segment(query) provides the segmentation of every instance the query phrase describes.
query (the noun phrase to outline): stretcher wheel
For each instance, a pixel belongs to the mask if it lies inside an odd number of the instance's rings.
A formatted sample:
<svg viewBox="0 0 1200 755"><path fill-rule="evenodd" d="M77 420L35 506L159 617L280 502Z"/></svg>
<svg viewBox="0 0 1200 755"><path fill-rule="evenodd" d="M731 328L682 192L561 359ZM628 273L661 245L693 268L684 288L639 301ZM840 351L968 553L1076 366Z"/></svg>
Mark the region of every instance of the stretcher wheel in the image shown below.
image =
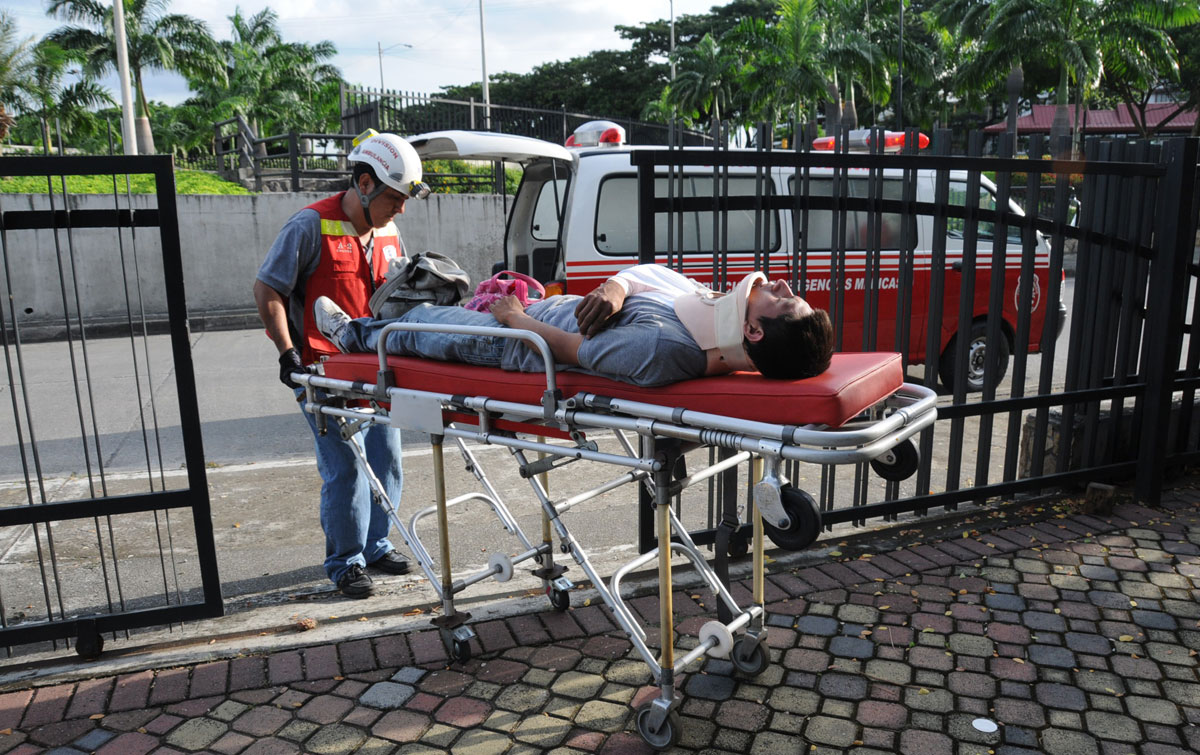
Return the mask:
<svg viewBox="0 0 1200 755"><path fill-rule="evenodd" d="M735 668L741 673L752 676L756 676L766 669L768 661L766 652L762 644L751 640L742 635L734 644L730 659Z"/></svg>
<svg viewBox="0 0 1200 755"><path fill-rule="evenodd" d="M911 439L907 439L881 455L870 461L871 468L881 477L892 482L899 482L909 478L917 471L920 459L918 450L915 444Z"/></svg>
<svg viewBox="0 0 1200 755"><path fill-rule="evenodd" d="M452 644L452 657L455 662L462 664L470 660L472 656L472 652L469 643L461 640L455 639Z"/></svg>
<svg viewBox="0 0 1200 755"><path fill-rule="evenodd" d="M469 640L465 640L454 637L452 633L446 630L441 630L442 639L452 662L459 663L465 663L471 659L472 653Z"/></svg>
<svg viewBox="0 0 1200 755"><path fill-rule="evenodd" d="M763 519L764 533L779 547L786 550L797 551L806 548L816 540L822 527L820 512L814 499L804 491L791 485L783 485L780 490L782 505L790 523L787 529L780 529Z"/></svg>
<svg viewBox="0 0 1200 755"><path fill-rule="evenodd" d="M652 708L652 704L647 704L638 710L636 721L638 732L647 743L656 750L665 750L674 747L677 743L680 735L681 723L677 711L670 711L659 728L658 732L650 732L649 727L649 718Z"/></svg>
<svg viewBox="0 0 1200 755"><path fill-rule="evenodd" d="M559 612L565 612L570 606L570 595L568 591L551 588L548 593L548 597L552 607Z"/></svg>
<svg viewBox="0 0 1200 755"><path fill-rule="evenodd" d="M81 658L87 660L93 660L97 658L101 655L103 649L104 643L103 637L98 633L83 633L76 638L75 649L76 654Z"/></svg>

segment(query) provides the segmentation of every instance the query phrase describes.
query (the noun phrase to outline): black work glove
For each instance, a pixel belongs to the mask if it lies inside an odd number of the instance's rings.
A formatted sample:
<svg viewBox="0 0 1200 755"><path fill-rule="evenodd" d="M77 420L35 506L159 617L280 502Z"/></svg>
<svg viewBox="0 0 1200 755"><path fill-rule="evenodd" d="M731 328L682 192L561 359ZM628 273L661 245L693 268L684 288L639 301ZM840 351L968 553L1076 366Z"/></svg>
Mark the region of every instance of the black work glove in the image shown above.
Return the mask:
<svg viewBox="0 0 1200 755"><path fill-rule="evenodd" d="M304 367L299 352L294 348L290 348L280 354L278 361L280 366L280 380L286 386L292 389L303 387L290 378L293 372L304 372Z"/></svg>

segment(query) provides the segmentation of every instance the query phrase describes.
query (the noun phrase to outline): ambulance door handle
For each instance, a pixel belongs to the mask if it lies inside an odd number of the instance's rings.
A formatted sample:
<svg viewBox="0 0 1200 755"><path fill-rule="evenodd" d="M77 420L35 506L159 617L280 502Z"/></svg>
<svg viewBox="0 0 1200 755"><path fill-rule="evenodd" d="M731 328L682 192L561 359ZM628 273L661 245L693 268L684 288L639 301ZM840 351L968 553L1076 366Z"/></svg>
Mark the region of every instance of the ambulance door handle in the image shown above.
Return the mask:
<svg viewBox="0 0 1200 755"><path fill-rule="evenodd" d="M962 261L958 260L951 264L951 269L956 272L961 273L962 271Z"/></svg>
<svg viewBox="0 0 1200 755"><path fill-rule="evenodd" d="M597 235L597 241L602 242L606 242L607 240L606 233L601 233Z"/></svg>

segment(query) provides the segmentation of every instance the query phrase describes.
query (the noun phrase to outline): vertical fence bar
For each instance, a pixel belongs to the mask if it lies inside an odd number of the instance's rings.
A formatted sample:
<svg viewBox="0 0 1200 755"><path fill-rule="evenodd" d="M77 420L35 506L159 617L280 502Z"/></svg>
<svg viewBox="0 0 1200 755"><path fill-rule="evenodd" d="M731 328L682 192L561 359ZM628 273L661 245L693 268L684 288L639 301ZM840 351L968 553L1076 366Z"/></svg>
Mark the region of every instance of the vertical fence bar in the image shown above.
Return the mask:
<svg viewBox="0 0 1200 755"><path fill-rule="evenodd" d="M1195 139L1176 139L1164 144L1163 164L1166 170L1159 196L1164 199L1158 206L1156 229L1158 243L1151 273L1151 290L1155 295L1150 298L1147 314L1148 335L1143 362L1146 379L1146 420L1143 424L1139 454L1139 472L1135 490L1137 498L1148 505L1159 504L1163 476L1166 465L1167 437L1171 408L1171 384L1178 360L1169 361L1171 347L1182 339L1182 322L1187 289L1187 272L1193 253L1194 239L1191 235L1196 186L1196 172L1199 141Z"/></svg>

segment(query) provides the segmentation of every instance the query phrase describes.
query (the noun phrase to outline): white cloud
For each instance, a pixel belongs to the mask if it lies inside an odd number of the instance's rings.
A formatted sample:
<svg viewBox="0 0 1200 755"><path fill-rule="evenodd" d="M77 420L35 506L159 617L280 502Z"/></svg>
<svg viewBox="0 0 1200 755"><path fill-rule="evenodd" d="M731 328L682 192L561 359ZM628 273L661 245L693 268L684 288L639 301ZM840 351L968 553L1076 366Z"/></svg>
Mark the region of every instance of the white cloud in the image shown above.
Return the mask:
<svg viewBox="0 0 1200 755"><path fill-rule="evenodd" d="M349 81L378 87L380 75L379 46L392 48L383 55L383 74L386 87L428 93L447 85L459 85L479 81L481 74L479 0L400 0L372 5L348 0L292 0L275 6L281 30L287 40L313 42L328 39L340 50L334 62ZM488 74L504 71L524 73L542 63L579 56L598 49L623 49L629 46L614 30L615 24L632 25L670 17L670 0L574 0L484 0ZM228 18L239 4L247 17L267 7L265 3L243 0L173 0L168 12L189 14L206 21L219 40L230 35ZM63 23L45 16L43 0L8 0L4 5L16 16L22 33L41 36ZM187 86L177 74L155 74L146 81L149 98L174 104L186 98ZM674 0L675 16L707 12L718 0ZM104 83L116 91L115 75Z"/></svg>

